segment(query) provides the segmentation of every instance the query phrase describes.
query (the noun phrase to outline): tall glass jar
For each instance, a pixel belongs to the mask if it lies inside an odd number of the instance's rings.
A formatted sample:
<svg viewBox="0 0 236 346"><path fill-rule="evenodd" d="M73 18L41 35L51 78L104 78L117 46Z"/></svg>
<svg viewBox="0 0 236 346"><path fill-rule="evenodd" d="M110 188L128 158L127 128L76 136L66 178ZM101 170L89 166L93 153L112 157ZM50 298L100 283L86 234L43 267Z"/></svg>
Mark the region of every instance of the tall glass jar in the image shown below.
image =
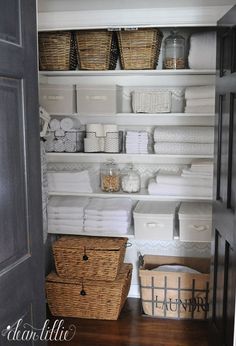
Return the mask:
<svg viewBox="0 0 236 346"><path fill-rule="evenodd" d="M121 186L123 191L129 193L135 193L140 191L141 185L141 180L140 175L136 169L134 169L132 164L131 164L121 172Z"/></svg>
<svg viewBox="0 0 236 346"><path fill-rule="evenodd" d="M164 46L164 62L163 67L166 69L183 69L186 67L185 54L185 38L180 35L179 35L177 31L171 31L171 34L165 39Z"/></svg>
<svg viewBox="0 0 236 346"><path fill-rule="evenodd" d="M120 171L116 163L112 160L109 160L101 165L101 187L102 191L107 192L116 192L120 190Z"/></svg>

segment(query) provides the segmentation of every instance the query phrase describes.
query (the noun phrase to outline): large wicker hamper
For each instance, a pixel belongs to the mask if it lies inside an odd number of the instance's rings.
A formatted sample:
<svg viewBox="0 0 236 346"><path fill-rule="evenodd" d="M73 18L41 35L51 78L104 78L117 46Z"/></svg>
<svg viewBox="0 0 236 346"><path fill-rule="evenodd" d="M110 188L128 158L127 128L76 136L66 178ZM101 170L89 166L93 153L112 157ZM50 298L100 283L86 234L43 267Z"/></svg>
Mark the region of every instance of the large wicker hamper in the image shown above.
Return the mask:
<svg viewBox="0 0 236 346"><path fill-rule="evenodd" d="M53 243L53 251L56 269L58 275L63 278L73 279L74 278L85 278L89 279L111 281L115 279L123 263L126 249L127 238L119 237L100 237L78 236L64 236Z"/></svg>
<svg viewBox="0 0 236 346"><path fill-rule="evenodd" d="M87 280L87 279L82 280L62 279L55 272L48 275L46 282L47 301L52 315L57 316L69 317L86 318L94 319L115 320L119 317L120 312L124 304L128 294L130 286L132 273L132 264L123 264L121 269L115 281L110 282L104 281Z"/></svg>

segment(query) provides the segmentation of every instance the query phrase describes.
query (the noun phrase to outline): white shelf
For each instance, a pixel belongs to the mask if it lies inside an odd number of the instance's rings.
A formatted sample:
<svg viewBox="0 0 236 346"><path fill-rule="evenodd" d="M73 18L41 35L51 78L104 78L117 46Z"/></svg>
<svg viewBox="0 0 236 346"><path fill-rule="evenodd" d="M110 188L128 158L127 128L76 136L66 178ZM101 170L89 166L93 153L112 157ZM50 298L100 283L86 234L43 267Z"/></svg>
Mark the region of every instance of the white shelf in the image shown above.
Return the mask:
<svg viewBox="0 0 236 346"><path fill-rule="evenodd" d="M142 75L147 76L170 75L215 75L216 71L213 69L201 69L197 70L193 69L166 70L165 69L147 70L120 70L115 70L96 71L84 70L61 71L39 71L39 74L45 76L128 76L132 75L137 76Z"/></svg>
<svg viewBox="0 0 236 346"><path fill-rule="evenodd" d="M116 163L139 163L146 164L144 163L153 164L168 164L166 163L175 164L190 164L193 159L197 159L202 158L211 159L214 157L210 155L169 155L147 154L130 154L120 153L122 154L114 153L54 153L47 153L47 162L62 163L76 162L91 163L100 163L107 160L111 159L115 159Z"/></svg>
<svg viewBox="0 0 236 346"><path fill-rule="evenodd" d="M116 192L112 193L102 192L101 190L91 193L69 192L49 192L50 197L51 196L75 196L90 197L111 198L115 197L120 198L130 198L133 200L141 200L162 201L194 201L196 200L201 201L201 200L205 201L209 201L212 199L207 197L185 196L170 196L166 195L164 196L152 195L148 194L147 189L140 189L142 190L138 193L134 193Z"/></svg>

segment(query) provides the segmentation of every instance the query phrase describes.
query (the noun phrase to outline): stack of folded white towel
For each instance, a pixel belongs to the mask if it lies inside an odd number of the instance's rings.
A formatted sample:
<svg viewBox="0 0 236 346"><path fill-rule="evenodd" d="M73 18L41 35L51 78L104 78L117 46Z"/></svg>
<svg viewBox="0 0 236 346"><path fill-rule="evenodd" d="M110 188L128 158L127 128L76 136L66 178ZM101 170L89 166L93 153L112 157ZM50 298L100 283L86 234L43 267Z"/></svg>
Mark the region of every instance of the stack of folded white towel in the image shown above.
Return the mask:
<svg viewBox="0 0 236 346"><path fill-rule="evenodd" d="M57 233L61 233L68 232L72 234L75 234L83 232L84 210L89 201L89 199L85 197L67 196L53 196L49 199L48 208L48 228L50 232Z"/></svg>
<svg viewBox="0 0 236 346"><path fill-rule="evenodd" d="M185 113L207 114L214 114L215 112L215 87L212 85L206 85L202 86L196 86L186 87L185 92L185 101L186 99Z"/></svg>
<svg viewBox="0 0 236 346"><path fill-rule="evenodd" d="M161 126L155 128L154 133L154 151L156 154L179 155L213 155L214 145L214 127L205 127L173 126Z"/></svg>
<svg viewBox="0 0 236 346"><path fill-rule="evenodd" d="M209 32L205 32L195 33L191 35L190 40L190 47L188 59L189 67L191 69L216 69L216 31L211 31Z"/></svg>
<svg viewBox="0 0 236 346"><path fill-rule="evenodd" d="M133 154L148 154L151 150L151 145L152 141L151 136L148 132L144 131L127 131L126 136L126 143L125 145L126 149L126 153Z"/></svg>
<svg viewBox="0 0 236 346"><path fill-rule="evenodd" d="M149 194L154 195L158 195L162 196L166 195L173 196L198 197L208 198L212 198L213 184L213 161L206 159L197 159L192 162L191 166L185 169L178 171L173 171L159 170L155 178L150 180L148 186L148 190Z"/></svg>
<svg viewBox="0 0 236 346"><path fill-rule="evenodd" d="M80 171L48 171L48 186L49 192L76 192L91 193L95 191L96 185L96 176L93 171L87 170Z"/></svg>
<svg viewBox="0 0 236 346"><path fill-rule="evenodd" d="M84 232L89 232L107 234L115 233L126 234L129 229L131 224L131 220L132 200L127 198L92 198L85 210Z"/></svg>

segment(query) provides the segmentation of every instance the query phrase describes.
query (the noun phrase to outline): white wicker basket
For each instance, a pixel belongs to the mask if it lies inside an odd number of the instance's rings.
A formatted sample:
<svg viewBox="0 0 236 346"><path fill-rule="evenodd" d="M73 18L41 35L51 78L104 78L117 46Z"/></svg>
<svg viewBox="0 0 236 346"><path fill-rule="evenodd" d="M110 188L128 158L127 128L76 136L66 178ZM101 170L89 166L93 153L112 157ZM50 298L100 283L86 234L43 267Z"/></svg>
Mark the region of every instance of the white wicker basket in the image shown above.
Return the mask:
<svg viewBox="0 0 236 346"><path fill-rule="evenodd" d="M137 91L135 90L132 94L132 107L134 112L137 113L167 113L171 112L171 92L169 91Z"/></svg>

